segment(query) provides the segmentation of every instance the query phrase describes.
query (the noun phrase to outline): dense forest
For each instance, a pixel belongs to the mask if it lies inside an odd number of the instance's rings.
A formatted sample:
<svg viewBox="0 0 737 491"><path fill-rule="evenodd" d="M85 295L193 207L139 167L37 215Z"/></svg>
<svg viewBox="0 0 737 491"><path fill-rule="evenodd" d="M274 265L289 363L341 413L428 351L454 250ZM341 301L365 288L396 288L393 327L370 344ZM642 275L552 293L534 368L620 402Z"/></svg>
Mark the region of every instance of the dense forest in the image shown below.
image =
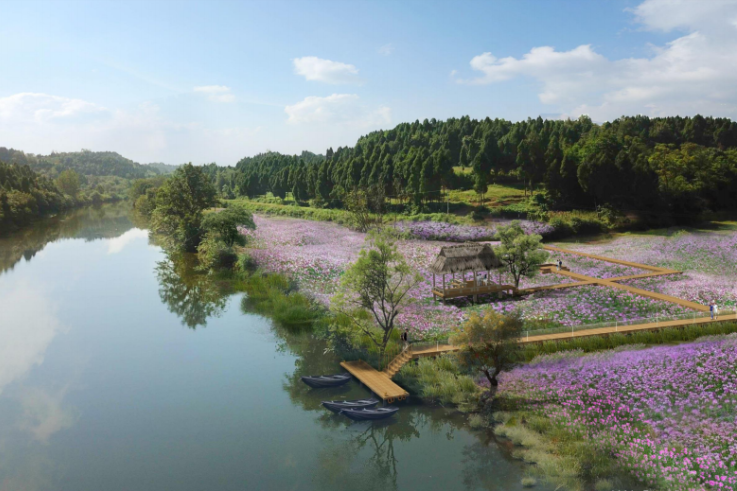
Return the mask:
<svg viewBox="0 0 737 491"><path fill-rule="evenodd" d="M34 172L27 165L7 164L0 162L0 232L16 229L30 222L34 217L60 211L74 205L74 198L64 195L50 179Z"/></svg>
<svg viewBox="0 0 737 491"><path fill-rule="evenodd" d="M499 119L474 120L466 117L444 121L428 120L401 124L390 130L374 132L360 138L355 146L328 149L324 157L306 152L299 156L287 156L272 152L242 159L234 168L210 167L207 172L223 196L239 195L253 197L269 193L282 198L289 192L297 202L309 202L314 206L340 207L347 192L358 188L398 198L414 209L422 209L428 202L440 199L444 189L468 189L483 193L490 182L509 180L524 183L526 189L539 192L539 202L551 209L592 209L605 205L624 212L650 213L675 217L692 216L708 210L736 210L737 205L737 124L728 119L698 116L651 118L644 116L625 117L599 125L584 117L574 120L544 120L540 117L514 123Z"/></svg>

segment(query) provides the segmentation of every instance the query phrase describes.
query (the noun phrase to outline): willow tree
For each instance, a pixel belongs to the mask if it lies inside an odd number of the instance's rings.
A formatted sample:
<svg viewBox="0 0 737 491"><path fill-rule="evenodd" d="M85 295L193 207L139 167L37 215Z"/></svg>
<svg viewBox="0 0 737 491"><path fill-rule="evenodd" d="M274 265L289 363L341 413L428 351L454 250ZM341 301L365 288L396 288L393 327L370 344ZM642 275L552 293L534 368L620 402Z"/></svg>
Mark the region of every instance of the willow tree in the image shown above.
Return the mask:
<svg viewBox="0 0 737 491"><path fill-rule="evenodd" d="M396 323L396 319L407 302L410 290L422 281L422 277L409 266L404 256L399 252L394 238L388 232L374 232L369 235L369 246L361 251L356 262L351 265L343 275L338 292L332 299L332 309L347 318L354 329L367 337L377 348L382 360Z"/></svg>

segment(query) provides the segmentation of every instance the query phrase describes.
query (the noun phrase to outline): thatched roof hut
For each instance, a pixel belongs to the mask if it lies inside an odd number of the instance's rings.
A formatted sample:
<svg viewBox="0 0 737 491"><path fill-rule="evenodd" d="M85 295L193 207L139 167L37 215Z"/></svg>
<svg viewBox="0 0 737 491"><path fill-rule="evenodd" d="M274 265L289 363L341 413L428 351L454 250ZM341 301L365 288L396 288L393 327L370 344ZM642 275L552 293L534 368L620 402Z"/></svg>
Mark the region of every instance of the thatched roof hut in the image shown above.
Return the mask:
<svg viewBox="0 0 737 491"><path fill-rule="evenodd" d="M473 243L442 247L440 252L434 262L429 269L435 274L447 274L460 272L477 271L479 272L486 271L499 267L501 263L495 255L491 247L487 244L480 244Z"/></svg>

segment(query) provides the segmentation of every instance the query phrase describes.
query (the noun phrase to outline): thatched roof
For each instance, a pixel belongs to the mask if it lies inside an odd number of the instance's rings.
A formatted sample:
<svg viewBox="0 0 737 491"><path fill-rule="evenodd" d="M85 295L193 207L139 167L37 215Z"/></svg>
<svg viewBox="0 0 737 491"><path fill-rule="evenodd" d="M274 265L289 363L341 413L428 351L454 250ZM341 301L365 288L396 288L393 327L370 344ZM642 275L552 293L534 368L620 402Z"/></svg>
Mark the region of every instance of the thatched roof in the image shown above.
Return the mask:
<svg viewBox="0 0 737 491"><path fill-rule="evenodd" d="M488 244L477 244L476 243L459 245L442 247L438 255L433 264L429 268L431 272L438 274L444 274L469 271L486 271L500 266L501 264Z"/></svg>

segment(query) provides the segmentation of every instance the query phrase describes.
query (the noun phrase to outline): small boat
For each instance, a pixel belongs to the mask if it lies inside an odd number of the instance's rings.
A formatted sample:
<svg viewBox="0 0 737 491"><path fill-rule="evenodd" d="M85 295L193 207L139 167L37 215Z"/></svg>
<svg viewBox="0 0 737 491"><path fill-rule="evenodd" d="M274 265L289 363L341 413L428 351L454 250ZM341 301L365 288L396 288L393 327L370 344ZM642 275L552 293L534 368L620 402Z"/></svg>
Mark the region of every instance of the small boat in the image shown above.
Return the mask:
<svg viewBox="0 0 737 491"><path fill-rule="evenodd" d="M372 408L377 405L379 401L376 399L361 399L357 400L344 400L322 401L322 405L329 410L336 412L346 409L355 409Z"/></svg>
<svg viewBox="0 0 737 491"><path fill-rule="evenodd" d="M348 382L351 378L351 374L338 374L336 375L314 376L305 376L301 377L301 380L310 387L315 388L338 387Z"/></svg>
<svg viewBox="0 0 737 491"><path fill-rule="evenodd" d="M382 408L368 409L344 409L339 412L355 421L378 420L384 419L390 417L400 410L396 407L380 407Z"/></svg>

